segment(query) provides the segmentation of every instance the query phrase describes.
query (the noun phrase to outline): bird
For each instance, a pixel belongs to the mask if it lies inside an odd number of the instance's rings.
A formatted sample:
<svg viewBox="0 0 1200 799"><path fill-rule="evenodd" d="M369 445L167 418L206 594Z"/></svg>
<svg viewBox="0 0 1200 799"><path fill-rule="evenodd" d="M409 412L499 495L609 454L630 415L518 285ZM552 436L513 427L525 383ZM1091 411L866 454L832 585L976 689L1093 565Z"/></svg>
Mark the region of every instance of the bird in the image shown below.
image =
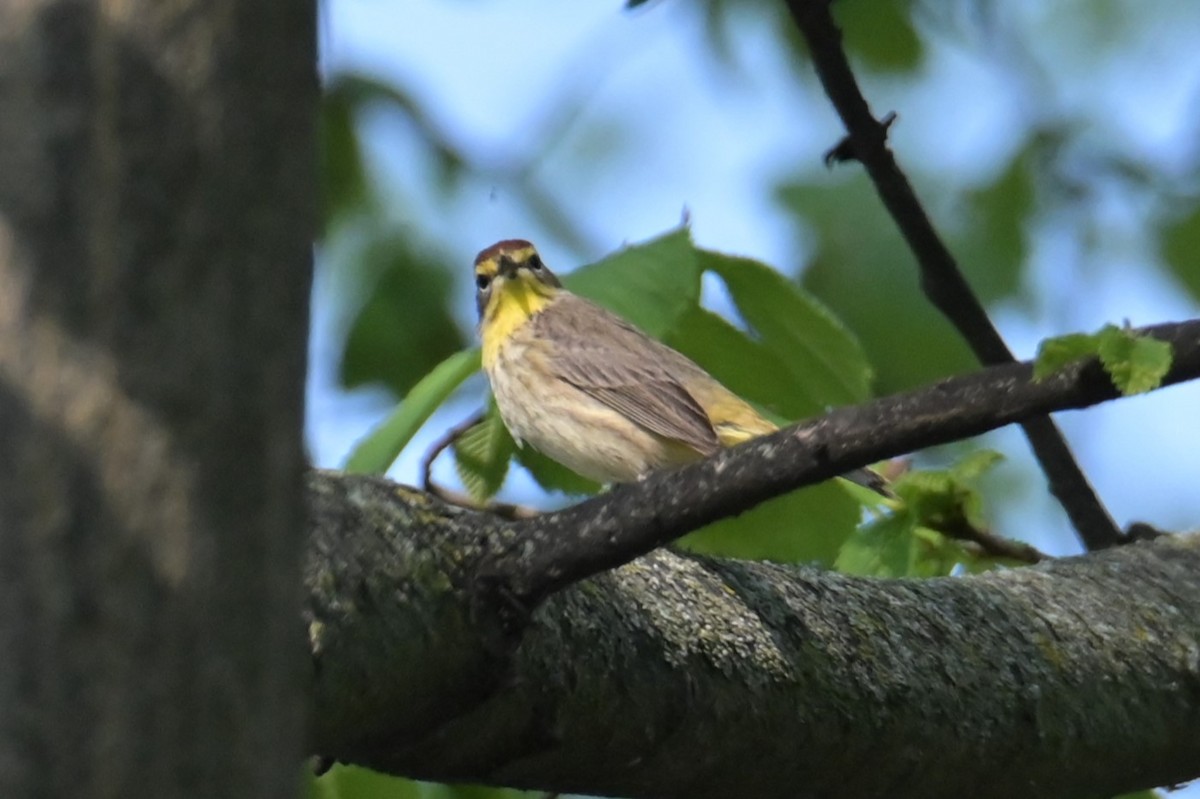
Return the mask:
<svg viewBox="0 0 1200 799"><path fill-rule="evenodd" d="M473 266L483 363L500 416L518 445L527 444L582 476L602 484L634 482L654 471L699 460L726 448L775 431L779 427L684 354L649 336L616 314L569 291L543 261L533 244L523 239L505 239L480 251ZM889 496L882 476L864 468L843 476Z"/></svg>

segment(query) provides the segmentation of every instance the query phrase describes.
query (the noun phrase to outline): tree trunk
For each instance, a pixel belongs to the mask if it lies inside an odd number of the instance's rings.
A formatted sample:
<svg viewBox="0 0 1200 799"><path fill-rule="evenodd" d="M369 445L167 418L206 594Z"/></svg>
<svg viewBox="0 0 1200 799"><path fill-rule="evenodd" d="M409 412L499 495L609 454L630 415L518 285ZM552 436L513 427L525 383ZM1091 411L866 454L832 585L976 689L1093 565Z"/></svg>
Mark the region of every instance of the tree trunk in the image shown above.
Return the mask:
<svg viewBox="0 0 1200 799"><path fill-rule="evenodd" d="M90 2L19 0L0 4L0 454L0 652L0 796L176 797L295 796L304 728L298 604L303 518L302 404L314 207L315 9L305 2Z"/></svg>

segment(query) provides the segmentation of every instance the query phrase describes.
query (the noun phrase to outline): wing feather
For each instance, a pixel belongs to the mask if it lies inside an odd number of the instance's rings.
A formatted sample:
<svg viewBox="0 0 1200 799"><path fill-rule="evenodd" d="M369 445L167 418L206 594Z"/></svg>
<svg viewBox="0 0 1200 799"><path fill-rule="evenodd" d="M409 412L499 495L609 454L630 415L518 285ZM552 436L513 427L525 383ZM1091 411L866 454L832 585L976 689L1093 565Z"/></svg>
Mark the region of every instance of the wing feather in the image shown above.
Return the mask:
<svg viewBox="0 0 1200 799"><path fill-rule="evenodd" d="M683 443L705 456L720 448L719 440L707 413L679 378L690 371L701 371L693 362L642 333L611 313L575 296L561 298L552 312L535 316L535 323L542 327L541 333L552 338L559 345L548 359L548 365L555 376L586 393L652 433Z"/></svg>

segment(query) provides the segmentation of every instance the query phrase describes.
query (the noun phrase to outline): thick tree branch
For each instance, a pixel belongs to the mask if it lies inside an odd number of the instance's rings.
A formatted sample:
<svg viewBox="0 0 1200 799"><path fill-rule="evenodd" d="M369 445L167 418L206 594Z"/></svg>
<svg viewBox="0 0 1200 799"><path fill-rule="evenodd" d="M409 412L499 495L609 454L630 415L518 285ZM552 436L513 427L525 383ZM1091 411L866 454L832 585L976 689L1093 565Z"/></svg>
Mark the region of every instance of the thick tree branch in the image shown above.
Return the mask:
<svg viewBox="0 0 1200 799"><path fill-rule="evenodd" d="M977 373L945 379L927 388L845 408L719 453L703 462L626 485L580 504L503 528L488 572L506 595L531 605L558 588L633 559L708 523L741 513L768 499L882 459L963 438L1054 411L1086 407L1119 395L1095 359L1076 363L1045 380L1033 381L1031 364L1019 363L992 367ZM1172 343L1176 360L1164 384L1200 377L1200 320L1151 327L1141 331Z"/></svg>
<svg viewBox="0 0 1200 799"><path fill-rule="evenodd" d="M508 632L472 601L481 557L509 523L489 515L452 507L379 478L316 472L309 476L311 515L307 617L315 665L313 751L405 776L634 797L981 797L1095 797L1200 776L1200 573L1200 537L1172 538L980 577L915 581L852 578L808 568L708 559L660 551L550 596L507 649L494 646Z"/></svg>
<svg viewBox="0 0 1200 799"><path fill-rule="evenodd" d="M849 153L863 164L881 199L914 254L920 267L922 289L933 305L954 324L983 365L1000 365L1015 360L966 280L954 258L934 228L910 184L887 146L887 130L894 116L882 122L875 119L857 83L841 43L841 35L832 18L827 0L787 0L787 6L809 47L819 79L848 132L848 139L831 152L831 156L845 159ZM1126 540L1076 462L1059 428L1047 417L1033 417L1021 423L1053 493L1057 497L1085 545L1090 551Z"/></svg>

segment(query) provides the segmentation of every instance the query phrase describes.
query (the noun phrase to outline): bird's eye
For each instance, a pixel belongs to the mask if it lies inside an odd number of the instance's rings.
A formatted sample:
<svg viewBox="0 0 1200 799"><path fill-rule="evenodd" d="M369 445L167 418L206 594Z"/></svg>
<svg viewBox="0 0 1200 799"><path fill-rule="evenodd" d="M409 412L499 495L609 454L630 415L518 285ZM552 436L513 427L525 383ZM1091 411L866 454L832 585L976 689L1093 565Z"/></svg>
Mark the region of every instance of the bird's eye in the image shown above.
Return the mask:
<svg viewBox="0 0 1200 799"><path fill-rule="evenodd" d="M543 264L539 256L535 254L529 258L529 264L530 268L534 271L541 271L543 267Z"/></svg>
<svg viewBox="0 0 1200 799"><path fill-rule="evenodd" d="M476 278L477 289L482 292L487 290L489 288L491 281L491 277L480 273Z"/></svg>

